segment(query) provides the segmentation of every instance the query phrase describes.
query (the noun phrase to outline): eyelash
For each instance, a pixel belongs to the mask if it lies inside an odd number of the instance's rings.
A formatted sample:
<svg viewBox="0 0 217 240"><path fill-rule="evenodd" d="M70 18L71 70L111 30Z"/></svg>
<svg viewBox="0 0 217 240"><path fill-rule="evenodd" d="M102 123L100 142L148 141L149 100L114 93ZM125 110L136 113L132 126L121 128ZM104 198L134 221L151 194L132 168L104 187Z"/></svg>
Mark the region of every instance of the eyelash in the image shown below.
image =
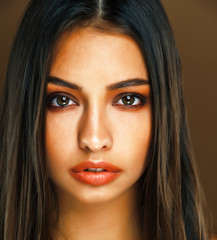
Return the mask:
<svg viewBox="0 0 217 240"><path fill-rule="evenodd" d="M75 101L72 97L65 93L53 93L47 97L47 104L48 108L61 110L65 108L71 107L72 105L74 106L78 105L77 101ZM135 105L128 105L120 104L121 106L121 108L131 109L140 107L146 104L147 104L147 97L140 94L134 93L121 93L123 94L119 94L115 99L116 99L113 105L117 105L115 104L120 101L123 103L123 98L126 97L131 96L129 97L134 97L134 98L133 104L136 100L135 99L140 99L138 100L142 103ZM57 103L57 99L60 97L65 98L66 101L68 101L67 105L63 106L61 106ZM56 106L52 106L52 103L55 99L55 102ZM75 103L73 103L71 104L70 101ZM71 105L68 105L69 104Z"/></svg>

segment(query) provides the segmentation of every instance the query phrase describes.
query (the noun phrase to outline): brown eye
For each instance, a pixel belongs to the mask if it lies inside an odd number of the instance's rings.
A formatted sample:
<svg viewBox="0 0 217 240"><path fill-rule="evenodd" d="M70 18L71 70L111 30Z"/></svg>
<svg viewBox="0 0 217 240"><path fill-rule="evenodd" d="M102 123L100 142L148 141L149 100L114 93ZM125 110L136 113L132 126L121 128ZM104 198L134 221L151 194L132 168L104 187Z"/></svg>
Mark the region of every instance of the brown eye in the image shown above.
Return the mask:
<svg viewBox="0 0 217 240"><path fill-rule="evenodd" d="M68 105L69 103L69 98L68 98L65 96L59 96L61 97L57 97L56 101L58 105L62 107Z"/></svg>
<svg viewBox="0 0 217 240"><path fill-rule="evenodd" d="M119 97L119 100L115 102L115 106L117 104L121 106L122 107L130 108L134 108L139 107L146 104L147 102L147 97L139 94L129 93L125 93L127 94L122 95L124 94L120 95L123 97Z"/></svg>
<svg viewBox="0 0 217 240"><path fill-rule="evenodd" d="M53 108L51 107L56 108L63 108L68 106L77 105L77 103L71 99L72 98L65 95L59 94L55 94L53 95L52 93L52 95L48 97L47 103L48 107Z"/></svg>
<svg viewBox="0 0 217 240"><path fill-rule="evenodd" d="M132 105L135 101L135 97L133 96L127 95L129 96L126 96L122 98L122 102L126 105Z"/></svg>

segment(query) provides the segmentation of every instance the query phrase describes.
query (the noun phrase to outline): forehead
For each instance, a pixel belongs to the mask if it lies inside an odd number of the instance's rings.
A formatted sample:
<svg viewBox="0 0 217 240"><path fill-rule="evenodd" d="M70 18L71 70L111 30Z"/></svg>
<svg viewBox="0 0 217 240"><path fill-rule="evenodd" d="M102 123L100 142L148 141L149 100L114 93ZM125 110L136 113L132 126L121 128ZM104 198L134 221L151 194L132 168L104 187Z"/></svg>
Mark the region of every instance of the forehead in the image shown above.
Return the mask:
<svg viewBox="0 0 217 240"><path fill-rule="evenodd" d="M56 44L54 51L54 55L50 71L50 75L75 82L76 81L85 83L88 75L89 82L100 79L108 84L116 81L120 81L125 79L139 77L147 77L148 74L143 55L138 45L134 39L129 36L124 34L100 32L94 28L90 27L78 28L72 31L66 31L61 35Z"/></svg>

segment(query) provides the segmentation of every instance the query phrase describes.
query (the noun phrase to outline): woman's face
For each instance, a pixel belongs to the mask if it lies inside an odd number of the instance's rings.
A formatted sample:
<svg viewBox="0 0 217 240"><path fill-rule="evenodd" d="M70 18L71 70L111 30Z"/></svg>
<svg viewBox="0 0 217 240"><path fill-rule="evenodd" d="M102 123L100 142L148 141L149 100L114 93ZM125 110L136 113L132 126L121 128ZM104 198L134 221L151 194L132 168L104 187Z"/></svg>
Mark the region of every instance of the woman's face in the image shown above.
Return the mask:
<svg viewBox="0 0 217 240"><path fill-rule="evenodd" d="M50 76L48 80L47 91L46 134L46 158L50 178L54 183L58 193L64 198L70 198L85 203L91 203L106 202L124 194L132 195L136 182L144 171L146 164L146 156L148 151L151 135L151 120L150 88L147 68L139 48L135 41L130 36L112 33L101 33L90 27L64 33L57 42L53 61L51 65ZM73 171L77 165L88 162L97 164L103 162L114 165L120 172L115 172L104 165L95 165L107 171L96 173L80 169L80 172ZM85 168L94 168L91 164Z"/></svg>

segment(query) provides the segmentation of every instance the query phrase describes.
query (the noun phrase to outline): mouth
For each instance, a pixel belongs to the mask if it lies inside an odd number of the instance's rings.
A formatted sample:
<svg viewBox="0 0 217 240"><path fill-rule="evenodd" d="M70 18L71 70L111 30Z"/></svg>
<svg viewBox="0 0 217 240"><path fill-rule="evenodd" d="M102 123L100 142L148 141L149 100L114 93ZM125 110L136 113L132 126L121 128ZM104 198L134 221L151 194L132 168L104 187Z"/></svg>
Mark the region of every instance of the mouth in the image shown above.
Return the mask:
<svg viewBox="0 0 217 240"><path fill-rule="evenodd" d="M74 172L79 172L83 171L99 173L97 172L120 172L121 170L121 169L109 163L103 161L97 162L89 161L87 161L77 165L70 170Z"/></svg>
<svg viewBox="0 0 217 240"><path fill-rule="evenodd" d="M113 165L106 162L96 162L88 161L77 165L73 168L70 171L71 175L77 180L83 183L89 184L92 185L103 185L111 182L115 180L120 174L122 170L119 168Z"/></svg>
<svg viewBox="0 0 217 240"><path fill-rule="evenodd" d="M82 170L84 171L91 172L95 172L96 173L101 172L108 171L108 170L101 168L89 168Z"/></svg>

